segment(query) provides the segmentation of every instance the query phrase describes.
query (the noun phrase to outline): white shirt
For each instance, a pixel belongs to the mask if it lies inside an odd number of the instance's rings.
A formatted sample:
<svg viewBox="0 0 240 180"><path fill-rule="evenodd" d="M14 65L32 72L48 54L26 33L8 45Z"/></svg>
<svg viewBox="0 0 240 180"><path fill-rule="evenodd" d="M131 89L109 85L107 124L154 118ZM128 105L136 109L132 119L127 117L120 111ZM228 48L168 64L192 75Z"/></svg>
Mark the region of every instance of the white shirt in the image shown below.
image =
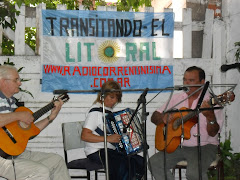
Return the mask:
<svg viewBox="0 0 240 180"><path fill-rule="evenodd" d="M97 103L90 107L90 108L86 114L86 119L83 128L86 128L92 131L93 134L98 135L100 135L94 131L98 128L97 127L101 129L103 132L103 113L98 111L94 111L89 113L89 111L93 108L98 108L102 107L102 104L98 103ZM104 148L104 142L100 142L96 143L85 142L85 147L84 149L86 156L96 152L99 150ZM109 143L107 143L107 147L111 149L116 149L114 148L116 147ZM112 109L105 107L106 110L112 111Z"/></svg>

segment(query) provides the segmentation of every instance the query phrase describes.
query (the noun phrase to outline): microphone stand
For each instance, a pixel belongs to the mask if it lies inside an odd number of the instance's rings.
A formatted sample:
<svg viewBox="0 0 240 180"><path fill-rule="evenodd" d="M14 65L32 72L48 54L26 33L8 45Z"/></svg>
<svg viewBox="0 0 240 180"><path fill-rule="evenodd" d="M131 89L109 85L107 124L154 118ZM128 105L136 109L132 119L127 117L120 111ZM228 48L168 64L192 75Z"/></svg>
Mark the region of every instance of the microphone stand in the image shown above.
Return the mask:
<svg viewBox="0 0 240 180"><path fill-rule="evenodd" d="M147 155L147 151L146 134L146 122L148 113L146 111L146 97L145 97L149 89L147 87L138 99L138 103L137 107L134 112L133 115L132 115L130 120L126 127L124 127L124 131L125 133L128 127L129 129L129 125L130 126L133 119L137 112L140 105L141 103L142 105L142 114L141 118L143 135L143 150L144 166L144 180L147 180L147 159L146 161Z"/></svg>
<svg viewBox="0 0 240 180"><path fill-rule="evenodd" d="M104 142L105 158L105 168L106 176L106 180L109 180L109 171L108 160L108 156L107 141L107 137L106 124L105 109L104 100L105 96L104 98L104 93L105 92L101 91L101 98L103 110L103 124L104 138Z"/></svg>
<svg viewBox="0 0 240 180"><path fill-rule="evenodd" d="M200 132L200 124L199 119L200 107L203 101L203 99L205 95L209 85L209 81L207 81L204 86L203 90L202 91L196 107L195 110L197 112L198 116L197 120L198 122L197 131L198 129L198 136L197 134L198 138L198 164L199 176L199 180L202 180L202 170L201 155L201 151L200 136L201 135Z"/></svg>
<svg viewBox="0 0 240 180"><path fill-rule="evenodd" d="M142 103L142 117L141 115L142 121L143 137L143 150L144 166L144 180L147 180L147 148L146 131L146 122L148 113L146 111L146 99L144 93L140 96L139 103L139 104ZM146 90L146 94L148 90L148 89L147 87Z"/></svg>

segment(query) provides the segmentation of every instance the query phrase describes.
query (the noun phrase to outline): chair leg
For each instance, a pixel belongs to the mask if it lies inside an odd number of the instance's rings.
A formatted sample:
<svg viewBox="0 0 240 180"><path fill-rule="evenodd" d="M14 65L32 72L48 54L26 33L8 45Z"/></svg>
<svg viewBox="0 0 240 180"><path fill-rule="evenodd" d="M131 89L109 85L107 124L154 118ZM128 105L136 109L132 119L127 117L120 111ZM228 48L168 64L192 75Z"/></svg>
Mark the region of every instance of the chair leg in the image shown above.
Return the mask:
<svg viewBox="0 0 240 180"><path fill-rule="evenodd" d="M99 172L95 171L95 180L98 180L98 173Z"/></svg>
<svg viewBox="0 0 240 180"><path fill-rule="evenodd" d="M172 171L172 173L175 179L175 168L173 168Z"/></svg>
<svg viewBox="0 0 240 180"><path fill-rule="evenodd" d="M221 161L219 162L218 173L218 180L224 180L224 168L223 161Z"/></svg>
<svg viewBox="0 0 240 180"><path fill-rule="evenodd" d="M90 180L90 171L87 171L87 179Z"/></svg>
<svg viewBox="0 0 240 180"><path fill-rule="evenodd" d="M181 168L179 168L179 180L183 179L182 178Z"/></svg>

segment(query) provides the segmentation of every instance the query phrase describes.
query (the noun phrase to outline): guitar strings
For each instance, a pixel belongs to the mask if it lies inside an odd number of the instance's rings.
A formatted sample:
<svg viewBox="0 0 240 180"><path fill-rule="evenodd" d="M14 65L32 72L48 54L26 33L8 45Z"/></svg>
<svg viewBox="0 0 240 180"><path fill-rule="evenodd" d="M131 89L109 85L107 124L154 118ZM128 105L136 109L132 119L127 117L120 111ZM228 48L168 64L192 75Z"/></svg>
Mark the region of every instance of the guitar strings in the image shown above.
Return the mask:
<svg viewBox="0 0 240 180"><path fill-rule="evenodd" d="M42 116L44 114L54 107L54 103L52 101L51 103L42 108L34 113L33 115L35 120L36 120Z"/></svg>

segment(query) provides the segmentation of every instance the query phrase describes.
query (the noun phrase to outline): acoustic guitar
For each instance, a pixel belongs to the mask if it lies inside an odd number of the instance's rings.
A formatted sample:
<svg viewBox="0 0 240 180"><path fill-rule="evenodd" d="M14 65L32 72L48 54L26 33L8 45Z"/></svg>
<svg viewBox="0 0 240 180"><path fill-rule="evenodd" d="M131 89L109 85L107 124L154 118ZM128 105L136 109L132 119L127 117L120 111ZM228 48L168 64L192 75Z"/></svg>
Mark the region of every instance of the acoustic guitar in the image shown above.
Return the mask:
<svg viewBox="0 0 240 180"><path fill-rule="evenodd" d="M181 136L183 131L184 135L184 139L190 139L191 136L190 131L193 126L198 122L197 115L198 113L195 111L185 111L183 110L188 110L188 108L182 107L181 109L180 107L180 112L177 112L173 114L173 119L169 122L167 126L163 123L157 125L155 135L155 147L160 151L166 150L167 153L171 153L175 151L181 142ZM208 103L214 106L215 105L225 105L225 104L233 101L235 97L234 93L232 91L228 91L224 93L223 94L216 97L212 97ZM167 133L166 138L165 136L165 132ZM183 124L183 129L182 126L182 122Z"/></svg>
<svg viewBox="0 0 240 180"><path fill-rule="evenodd" d="M15 112L18 112L27 111L33 114L34 120L30 125L26 125L25 123L19 121L15 121L0 128L0 138L1 136L0 143L0 156L5 158L9 156L9 155L14 156L20 155L25 149L27 145L29 139L39 134L40 132L39 128L35 126L34 122L38 119L43 115L53 108L54 108L54 102L60 99L64 102L67 102L69 99L68 95L65 93L60 95L51 102L39 110L34 113L29 109L25 107L20 107L15 110Z"/></svg>

